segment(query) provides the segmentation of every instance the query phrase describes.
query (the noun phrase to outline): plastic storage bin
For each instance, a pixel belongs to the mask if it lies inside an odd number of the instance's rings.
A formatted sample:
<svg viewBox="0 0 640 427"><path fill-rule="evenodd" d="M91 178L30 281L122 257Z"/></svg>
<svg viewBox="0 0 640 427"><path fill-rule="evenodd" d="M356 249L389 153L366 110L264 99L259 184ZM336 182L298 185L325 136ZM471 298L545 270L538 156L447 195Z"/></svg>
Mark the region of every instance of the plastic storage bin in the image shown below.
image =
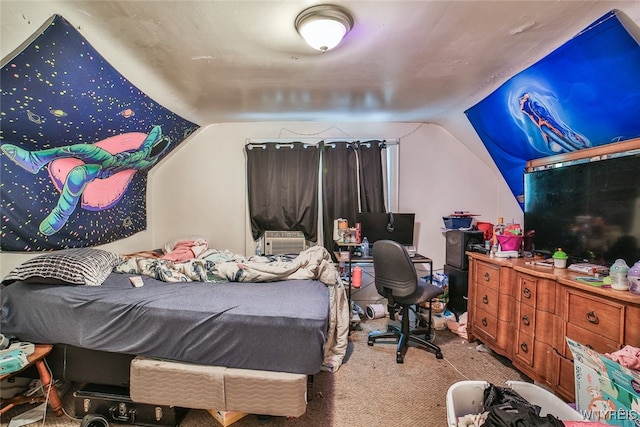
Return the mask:
<svg viewBox="0 0 640 427"><path fill-rule="evenodd" d="M458 382L450 386L446 394L447 419L449 427L457 427L457 418L470 414L477 414L483 412L483 395L484 391L490 384L485 381L477 381L469 380ZM584 419L579 413L552 393L534 384L520 381L507 381L507 386L517 392L530 403L541 407L540 415L544 417L548 414L551 414L563 421L583 421Z"/></svg>
<svg viewBox="0 0 640 427"><path fill-rule="evenodd" d="M520 235L515 235L509 233L505 234L496 236L499 243L502 251L518 251L521 247L524 236Z"/></svg>
<svg viewBox="0 0 640 427"><path fill-rule="evenodd" d="M473 218L471 217L455 217L443 217L443 221L446 229L451 229L470 228Z"/></svg>

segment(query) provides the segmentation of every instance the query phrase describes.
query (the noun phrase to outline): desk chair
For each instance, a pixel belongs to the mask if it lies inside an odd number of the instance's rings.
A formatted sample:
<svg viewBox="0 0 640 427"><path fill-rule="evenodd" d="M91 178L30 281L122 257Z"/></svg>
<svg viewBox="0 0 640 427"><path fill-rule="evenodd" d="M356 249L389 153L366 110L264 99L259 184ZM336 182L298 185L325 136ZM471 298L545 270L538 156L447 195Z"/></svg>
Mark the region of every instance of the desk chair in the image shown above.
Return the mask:
<svg viewBox="0 0 640 427"><path fill-rule="evenodd" d="M405 248L397 242L389 240L379 240L374 243L372 251L376 288L379 294L387 299L390 319L395 320L396 305L401 308L401 326L388 325L387 332L377 331L370 332L368 336L368 345L372 346L377 339L385 339L394 338L398 340L396 355L396 363L403 363L405 354L410 342L433 351L438 359L443 359L441 349L430 341L431 333L431 299L443 294L443 289L428 282L419 281L415 268ZM426 328L409 329L409 312L411 306L425 303L429 302L428 312L429 318ZM424 335L424 339L417 335Z"/></svg>

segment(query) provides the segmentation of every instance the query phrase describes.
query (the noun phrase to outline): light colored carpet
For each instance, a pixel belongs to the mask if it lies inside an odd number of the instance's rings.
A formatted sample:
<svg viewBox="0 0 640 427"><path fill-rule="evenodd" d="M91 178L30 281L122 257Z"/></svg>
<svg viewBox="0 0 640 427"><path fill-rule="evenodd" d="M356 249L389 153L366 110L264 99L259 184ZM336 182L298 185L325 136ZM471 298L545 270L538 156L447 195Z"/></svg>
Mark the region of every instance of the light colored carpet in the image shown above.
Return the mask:
<svg viewBox="0 0 640 427"><path fill-rule="evenodd" d="M336 373L321 372L314 377L314 397L309 403L305 414L295 419L273 417L267 420L261 420L255 415L249 415L231 425L235 427L280 426L294 427L303 426L367 427L379 425L407 426L414 425L443 427L447 425L446 412L446 393L450 385L462 380L484 380L501 386L508 380L528 381L502 357L476 349L478 342L470 343L446 330L437 332L435 343L441 347L445 359L437 360L433 353L417 348L409 348L403 364L397 364L395 360L395 344L379 342L372 346L367 346L367 335L370 330L385 330L388 318L365 320L361 325L362 330L352 332L346 361ZM74 419L72 393L68 392L63 399L68 416L58 418L49 412L46 417L46 426L61 427L80 426L80 420ZM190 410L179 427L215 427L221 425L204 410ZM7 426L12 416L29 409L28 404L10 411L2 417L2 427Z"/></svg>

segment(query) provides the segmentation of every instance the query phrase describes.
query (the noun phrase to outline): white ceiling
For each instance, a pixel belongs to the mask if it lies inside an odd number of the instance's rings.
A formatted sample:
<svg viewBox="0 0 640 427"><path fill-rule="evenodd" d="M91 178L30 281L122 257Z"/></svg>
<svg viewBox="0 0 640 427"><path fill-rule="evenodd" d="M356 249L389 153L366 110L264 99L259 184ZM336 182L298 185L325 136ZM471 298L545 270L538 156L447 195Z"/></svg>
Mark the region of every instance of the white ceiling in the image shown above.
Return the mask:
<svg viewBox="0 0 640 427"><path fill-rule="evenodd" d="M476 103L507 79L551 52L609 10L617 8L629 16L633 28L640 23L640 2L599 0L581 1L358 1L334 1L350 10L355 20L354 28L336 49L323 54L309 48L294 29L294 19L303 9L323 2L298 0L226 1L1 1L1 55L5 58L53 14L63 15L121 73L147 94L182 116L203 126L219 122L304 121L403 121L445 123Z"/></svg>

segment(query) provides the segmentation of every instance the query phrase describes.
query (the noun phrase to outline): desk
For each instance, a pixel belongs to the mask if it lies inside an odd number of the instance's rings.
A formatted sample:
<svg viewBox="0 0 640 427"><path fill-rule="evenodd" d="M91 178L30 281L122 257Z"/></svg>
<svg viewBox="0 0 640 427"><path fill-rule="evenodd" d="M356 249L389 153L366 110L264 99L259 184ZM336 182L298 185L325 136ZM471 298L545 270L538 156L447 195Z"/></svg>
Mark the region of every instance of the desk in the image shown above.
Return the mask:
<svg viewBox="0 0 640 427"><path fill-rule="evenodd" d="M349 258L345 261L345 272L347 279L347 293L349 310L351 310L352 292L352 286L351 281L353 264L373 264L373 256L368 257L356 256L349 250ZM416 254L410 258L413 264L429 264L429 272L430 282L432 282L433 268L433 260L421 254ZM338 252L335 257L340 260Z"/></svg>
<svg viewBox="0 0 640 427"><path fill-rule="evenodd" d="M27 403L40 403L45 402L47 393L49 391L48 401L56 416L62 416L63 414L61 399L58 395L56 388L52 384L52 379L45 363L44 358L52 351L53 345L41 345L37 344L32 354L27 357L28 365L18 371L6 374L0 376L0 381L12 377L25 370L29 367L35 365L39 374L45 392L43 397L38 397L16 396L10 399L2 400L1 404L0 415L3 414L15 406Z"/></svg>
<svg viewBox="0 0 640 427"><path fill-rule="evenodd" d="M430 282L432 282L433 267L433 263L432 259L420 254L416 253L413 257L410 258L413 264L429 264L429 274ZM350 273L352 264L373 264L373 256L366 257L356 256L350 256L348 263ZM349 297L350 295L351 284L349 280ZM349 273L349 279L351 276Z"/></svg>
<svg viewBox="0 0 640 427"><path fill-rule="evenodd" d="M429 270L432 274L432 265L433 261L429 258L423 255L417 253L412 257L410 258L413 264L420 264L424 263L429 264L430 268ZM373 257L371 256L367 257L355 256L350 257L350 261L354 263L373 263Z"/></svg>

